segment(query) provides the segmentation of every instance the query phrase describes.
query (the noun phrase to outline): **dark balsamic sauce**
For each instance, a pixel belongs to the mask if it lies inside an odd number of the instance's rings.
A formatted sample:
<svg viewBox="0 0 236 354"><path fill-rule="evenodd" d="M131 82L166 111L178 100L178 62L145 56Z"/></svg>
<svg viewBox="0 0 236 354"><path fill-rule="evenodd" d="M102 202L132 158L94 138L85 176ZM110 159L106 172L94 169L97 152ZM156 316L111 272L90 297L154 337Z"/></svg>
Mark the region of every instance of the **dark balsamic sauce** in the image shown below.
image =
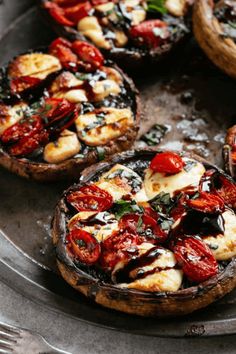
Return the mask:
<svg viewBox="0 0 236 354"><path fill-rule="evenodd" d="M135 270L137 269L136 277L134 278L141 278L145 277L147 272L142 269L138 269L144 267L153 263L162 253L162 248L159 246L156 247L154 247L149 250L144 254L140 256L135 257L129 261L129 262L125 267L121 269L116 272L115 276L117 283L128 283L130 280L130 273ZM148 271L148 275L149 274L155 273L157 269L153 268L152 270Z"/></svg>

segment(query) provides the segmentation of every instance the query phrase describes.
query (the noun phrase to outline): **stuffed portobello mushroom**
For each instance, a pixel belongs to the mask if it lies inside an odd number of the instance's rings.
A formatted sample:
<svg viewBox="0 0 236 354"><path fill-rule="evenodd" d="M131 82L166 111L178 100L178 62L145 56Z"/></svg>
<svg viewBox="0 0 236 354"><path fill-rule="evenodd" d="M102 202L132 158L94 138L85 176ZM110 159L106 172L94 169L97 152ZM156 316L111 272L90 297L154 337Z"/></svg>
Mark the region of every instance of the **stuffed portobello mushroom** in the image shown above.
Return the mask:
<svg viewBox="0 0 236 354"><path fill-rule="evenodd" d="M231 77L236 78L236 4L235 0L199 0L195 2L193 14L193 27L195 36L199 44L211 61L222 70Z"/></svg>
<svg viewBox="0 0 236 354"><path fill-rule="evenodd" d="M138 0L129 0L115 1L99 0L83 1L73 0L69 1L65 0L40 0L42 10L44 15L48 22L52 23L57 33L66 37L73 38L81 38L90 42L95 45L104 52L107 56L131 69L135 69L141 65L156 61L162 58L174 48L180 42L184 39L189 32L189 13L193 0L152 0L148 1Z"/></svg>
<svg viewBox="0 0 236 354"><path fill-rule="evenodd" d="M1 71L0 78L0 165L24 177L31 178L41 181L50 181L64 179L72 179L78 177L82 169L113 154L131 147L136 137L139 125L140 109L138 93L131 79L124 74L118 67L105 60L97 48L87 43L78 40L71 43L61 37L52 42L47 51L38 51L20 55L10 62L8 66Z"/></svg>
<svg viewBox="0 0 236 354"><path fill-rule="evenodd" d="M124 152L114 157L110 161L98 164L87 169L83 172L79 182L66 191L56 207L52 228L53 241L56 248L58 267L64 279L74 288L97 303L109 308L136 315L160 317L183 315L204 307L225 295L236 286L236 216L234 211L236 207L236 186L229 176L215 166L196 156L167 151L157 152L153 150L137 150Z"/></svg>

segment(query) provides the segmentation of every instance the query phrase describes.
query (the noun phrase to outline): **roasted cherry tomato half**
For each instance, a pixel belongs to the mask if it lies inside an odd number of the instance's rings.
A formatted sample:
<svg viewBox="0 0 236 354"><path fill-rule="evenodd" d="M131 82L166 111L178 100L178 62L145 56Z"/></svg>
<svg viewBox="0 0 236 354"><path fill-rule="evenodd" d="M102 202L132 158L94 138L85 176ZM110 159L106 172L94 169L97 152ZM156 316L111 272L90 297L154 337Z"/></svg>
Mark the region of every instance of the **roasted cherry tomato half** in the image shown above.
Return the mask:
<svg viewBox="0 0 236 354"><path fill-rule="evenodd" d="M9 153L14 156L25 156L30 154L40 147L45 145L49 140L49 136L47 130L43 130L39 132L34 132L21 138L20 140L8 149Z"/></svg>
<svg viewBox="0 0 236 354"><path fill-rule="evenodd" d="M236 187L235 183L230 180L226 177L222 175L219 175L218 178L218 187L216 183L215 186L214 192L221 198L222 198L226 205L230 207L235 210L236 208Z"/></svg>
<svg viewBox="0 0 236 354"><path fill-rule="evenodd" d="M3 143L7 144L17 142L17 141L25 136L29 136L31 134L37 133L43 130L43 126L42 119L37 115L35 115L29 118L23 118L18 122L6 129L1 136L1 139Z"/></svg>
<svg viewBox="0 0 236 354"><path fill-rule="evenodd" d="M187 202L187 206L193 209L200 211L204 213L215 213L224 212L225 208L225 205L223 200L219 196L209 193L205 192L201 192L197 198L195 199L189 199Z"/></svg>
<svg viewBox="0 0 236 354"><path fill-rule="evenodd" d="M67 201L78 211L94 211L98 212L107 210L111 207L113 203L113 199L111 195L106 191L100 188L95 185L88 185L83 187L82 187L77 191L70 193L67 197Z"/></svg>
<svg viewBox="0 0 236 354"><path fill-rule="evenodd" d="M93 235L81 229L74 229L66 236L67 246L76 259L85 264L90 265L94 264L98 260L101 253L100 245L99 243Z"/></svg>
<svg viewBox="0 0 236 354"><path fill-rule="evenodd" d="M163 153L158 153L152 160L150 164L150 169L156 172L167 174L176 174L180 172L183 168L185 164L183 160L177 153L171 152L161 152Z"/></svg>
<svg viewBox="0 0 236 354"><path fill-rule="evenodd" d="M235 210L236 208L236 184L224 175L217 171L213 169L212 169L205 172L201 179L199 187L200 191L206 192L204 191L210 192L217 195L218 196L223 200L225 204Z"/></svg>
<svg viewBox="0 0 236 354"><path fill-rule="evenodd" d="M12 93L15 94L19 94L23 92L24 91L36 88L42 81L41 80L41 79L28 76L21 76L23 77L15 78L11 79L10 84L10 88Z"/></svg>
<svg viewBox="0 0 236 354"><path fill-rule="evenodd" d="M76 25L83 18L88 16L90 11L91 11L92 7L89 1L84 1L86 2L79 3L71 7L68 7L64 9L64 11L66 18L73 22Z"/></svg>
<svg viewBox="0 0 236 354"><path fill-rule="evenodd" d="M143 237L143 242L147 241L155 244L162 242L166 240L168 234L168 230L162 230L160 225L158 223L159 215L154 211L150 208L146 208L144 215L134 214L127 214L122 217L119 222L119 226L121 230L125 230L132 233L133 232L138 234Z"/></svg>
<svg viewBox="0 0 236 354"><path fill-rule="evenodd" d="M154 20L148 20L141 23L135 26L131 27L130 32L130 37L138 43L136 44L145 45L151 48L156 48L165 42L169 36L169 32L168 27L166 23L162 21L157 19L152 19Z"/></svg>
<svg viewBox="0 0 236 354"><path fill-rule="evenodd" d="M115 232L104 241L101 244L102 253L101 256L101 263L102 267L112 270L116 265L116 264L122 260L124 261L128 260L138 253L137 245L139 245L143 242L143 238L137 234L129 231L122 232Z"/></svg>
<svg viewBox="0 0 236 354"><path fill-rule="evenodd" d="M71 43L64 39L60 38L58 38L52 42L49 48L49 53L52 55L56 56L60 61L62 66L67 69L73 70L77 71L77 63L78 59L77 55L73 53L74 52L70 49L71 47Z"/></svg>
<svg viewBox="0 0 236 354"><path fill-rule="evenodd" d="M81 2L84 0L54 0L52 1L61 7L69 7L73 6L77 4L81 1Z"/></svg>
<svg viewBox="0 0 236 354"><path fill-rule="evenodd" d="M86 42L85 42L77 40L72 43L72 49L78 56L82 61L91 65L91 69L97 69L103 65L104 61L103 55L101 53L99 49L98 49L94 46Z"/></svg>
<svg viewBox="0 0 236 354"><path fill-rule="evenodd" d="M50 14L56 22L64 26L68 26L70 27L74 26L74 22L69 20L70 19L66 18L64 9L59 6L55 3L50 1L46 1L44 4L44 7L48 10Z"/></svg>
<svg viewBox="0 0 236 354"><path fill-rule="evenodd" d="M218 273L218 265L216 260L212 252L208 246L201 240L193 237L189 237L178 241L173 250L175 256L178 263L182 268L184 273L189 280L193 282L200 283L210 278Z"/></svg>
<svg viewBox="0 0 236 354"><path fill-rule="evenodd" d="M93 5L94 6L95 6L107 3L108 2L110 2L110 0L91 0L91 2ZM113 2L117 2L115 1L113 0Z"/></svg>
<svg viewBox="0 0 236 354"><path fill-rule="evenodd" d="M75 104L70 102L64 98L48 98L47 100L46 98L44 105L39 110L39 114L43 115L45 119L45 126L47 127L54 123L59 121L64 118L69 116L74 112L75 108ZM72 121L71 125L74 122Z"/></svg>

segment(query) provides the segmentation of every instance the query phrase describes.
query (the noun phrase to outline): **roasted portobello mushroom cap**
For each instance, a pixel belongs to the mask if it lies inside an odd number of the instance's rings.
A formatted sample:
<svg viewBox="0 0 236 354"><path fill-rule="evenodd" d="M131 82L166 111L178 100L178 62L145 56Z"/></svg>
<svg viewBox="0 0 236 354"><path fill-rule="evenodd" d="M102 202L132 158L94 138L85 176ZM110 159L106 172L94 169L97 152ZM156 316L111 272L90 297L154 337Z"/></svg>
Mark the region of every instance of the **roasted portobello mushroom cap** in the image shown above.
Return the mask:
<svg viewBox="0 0 236 354"><path fill-rule="evenodd" d="M131 147L137 135L140 119L140 105L139 96L132 80L120 69L110 61L104 60L103 56L97 48L87 43L77 40L71 43L61 37L52 42L47 50L30 52L19 56L12 60L0 73L0 165L24 177L42 181L49 181L78 178L81 170L98 161Z"/></svg>
<svg viewBox="0 0 236 354"><path fill-rule="evenodd" d="M208 0L199 0L194 3L193 18L193 30L196 38L200 46L212 62L228 75L236 79L236 4L234 0L222 0L218 1Z"/></svg>
<svg viewBox="0 0 236 354"><path fill-rule="evenodd" d="M92 166L83 172L78 184L74 185L65 192L56 207L52 227L52 235L56 251L58 266L62 276L71 286L100 305L124 312L143 316L164 317L187 314L207 306L232 290L236 284L236 216L234 210L236 206L236 186L231 178L215 166L196 156L168 151L164 152L151 150L137 150L120 153L109 161Z"/></svg>
<svg viewBox="0 0 236 354"><path fill-rule="evenodd" d="M193 0L169 0L159 1L153 0L147 1L139 0L105 1L101 0L81 1L75 0L71 1L61 0L40 0L40 7L44 17L53 27L59 35L74 39L77 38L85 40L97 46L106 56L115 61L120 65L131 70L138 69L142 64L144 66L162 59L187 37L190 31L190 17L191 7Z"/></svg>

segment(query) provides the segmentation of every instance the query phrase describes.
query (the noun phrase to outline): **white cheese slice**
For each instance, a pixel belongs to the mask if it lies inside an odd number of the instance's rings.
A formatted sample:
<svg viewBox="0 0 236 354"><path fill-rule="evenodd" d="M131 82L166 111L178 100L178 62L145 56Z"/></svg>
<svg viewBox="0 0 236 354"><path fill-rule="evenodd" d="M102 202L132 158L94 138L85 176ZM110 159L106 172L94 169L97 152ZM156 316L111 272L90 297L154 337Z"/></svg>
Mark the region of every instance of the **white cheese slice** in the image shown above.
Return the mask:
<svg viewBox="0 0 236 354"><path fill-rule="evenodd" d="M95 112L91 112L81 115L79 115L75 122L77 131L80 138L83 141L88 145L93 146L97 146L104 145L122 135L133 125L134 121L133 114L129 108L125 109L107 108L104 107Z"/></svg>
<svg viewBox="0 0 236 354"><path fill-rule="evenodd" d="M76 155L80 150L81 149L81 145L77 137L77 134L73 132L68 130L64 130L56 142L51 142L46 145L44 149L44 160L48 162L49 163L57 164Z"/></svg>
<svg viewBox="0 0 236 354"><path fill-rule="evenodd" d="M121 287L126 287L128 288L135 289L143 291L154 292L171 291L171 292L179 290L181 286L183 277L183 273L181 270L175 269L170 269L166 270L163 270L153 274L151 274L145 277L146 278L139 279L133 282L128 284L125 284Z"/></svg>
<svg viewBox="0 0 236 354"><path fill-rule="evenodd" d="M110 95L117 95L121 92L121 88L120 87L114 80L106 79L107 80L96 81L94 84L92 88L94 98L93 96L93 100L95 101L101 101L103 100Z"/></svg>
<svg viewBox="0 0 236 354"><path fill-rule="evenodd" d="M146 266L141 267L137 268L130 273L130 277L135 280L128 284L121 284L118 286L136 289L144 291L156 292L165 291L177 291L180 287L182 283L183 276L183 272L178 269L174 269L177 262L173 253L169 249L160 248L160 253L154 261ZM145 254L149 250L151 250L154 246L148 243L144 243L139 246L139 251L140 255ZM141 270L145 272L151 271L157 267L155 273L147 275L139 279L135 279L137 272ZM116 270L121 268L121 264L116 266Z"/></svg>
<svg viewBox="0 0 236 354"><path fill-rule="evenodd" d="M69 229L73 229L75 225L81 222L85 222L87 220L91 217L96 215L97 213L98 212L88 211L81 211L73 216L68 222L68 227Z"/></svg>
<svg viewBox="0 0 236 354"><path fill-rule="evenodd" d="M109 192L112 196L114 201L120 200L124 196L128 194L132 195L132 198L138 203L147 201L147 197L143 186L141 177L135 172L129 168L120 164L117 164L111 168L108 172L104 173L96 184L101 188ZM132 188L128 183L127 179L119 173L124 171L132 178L137 180L140 184L141 188L137 193L132 194Z"/></svg>
<svg viewBox="0 0 236 354"><path fill-rule="evenodd" d="M82 88L83 82L82 80L77 79L75 75L69 72L64 72L61 74L54 80L49 89L49 91L52 97L59 98L64 98L73 103L85 102L88 101L86 93L86 91Z"/></svg>
<svg viewBox="0 0 236 354"><path fill-rule="evenodd" d="M110 49L110 45L109 41L105 39L102 29L102 28L99 23L97 18L94 16L86 16L78 22L78 31L86 37L90 39L96 46L106 49Z"/></svg>
<svg viewBox="0 0 236 354"><path fill-rule="evenodd" d="M188 0L166 0L165 5L166 8L168 12L174 16L179 17L184 16L187 10L188 6Z"/></svg>
<svg viewBox="0 0 236 354"><path fill-rule="evenodd" d="M208 244L212 251L215 257L218 261L228 260L236 256L236 216L233 211L229 210L226 210L222 215L225 225L225 230L224 235L221 234L214 237L215 236L210 236L203 239L206 244Z"/></svg>
<svg viewBox="0 0 236 354"><path fill-rule="evenodd" d="M61 69L61 65L59 59L51 55L42 53L32 53L19 56L9 65L9 70L8 72L10 77L14 77L29 76L41 79L44 79L50 74Z"/></svg>
<svg viewBox="0 0 236 354"><path fill-rule="evenodd" d="M146 193L149 199L153 198L161 192L169 193L172 197L175 191L180 190L188 186L197 186L199 183L201 178L205 171L204 166L200 163L194 160L187 158L182 158L186 163L192 161L196 163L187 171L183 170L177 174L171 175L166 175L162 173L155 173L149 168L145 171L144 185Z"/></svg>
<svg viewBox="0 0 236 354"><path fill-rule="evenodd" d="M28 107L27 104L22 102L13 106L7 106L3 104L0 104L0 135L8 128L16 123L21 119L23 118L24 114L24 110Z"/></svg>

